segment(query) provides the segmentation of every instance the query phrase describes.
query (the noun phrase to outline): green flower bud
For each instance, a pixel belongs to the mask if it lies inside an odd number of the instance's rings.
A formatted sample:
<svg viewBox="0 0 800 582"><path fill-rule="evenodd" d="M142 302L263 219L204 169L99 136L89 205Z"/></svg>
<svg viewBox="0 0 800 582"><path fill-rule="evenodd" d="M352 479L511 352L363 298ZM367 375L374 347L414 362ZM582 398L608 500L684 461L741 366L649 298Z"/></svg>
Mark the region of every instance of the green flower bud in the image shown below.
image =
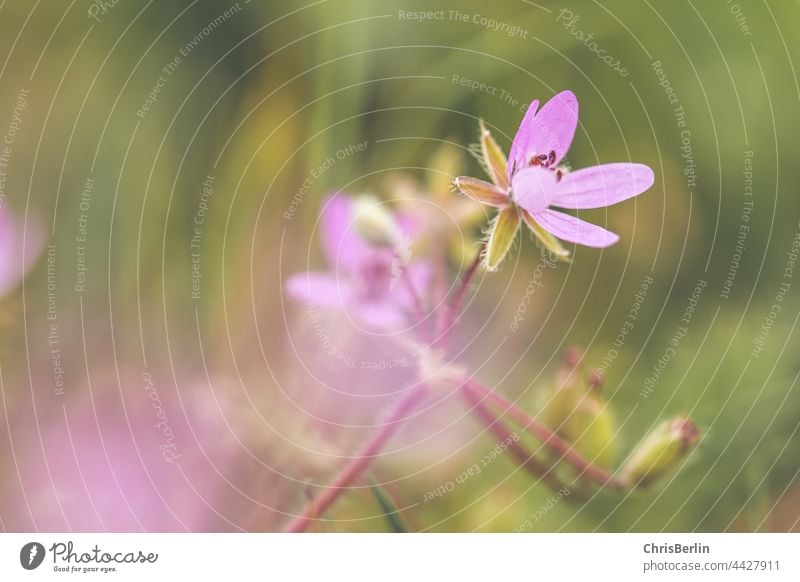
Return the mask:
<svg viewBox="0 0 800 582"><path fill-rule="evenodd" d="M565 354L564 362L556 377L555 386L543 408L541 415L542 421L562 438L571 443L577 452L592 463L604 467L609 467L613 465L617 449L615 439L616 427L612 411L601 394L602 374L595 373L587 380L577 365L581 355L580 350L572 349Z"/></svg>
<svg viewBox="0 0 800 582"><path fill-rule="evenodd" d="M395 246L401 238L401 233L393 215L384 203L373 196L363 195L356 198L353 203L353 210L355 225L361 235L373 244L380 246Z"/></svg>
<svg viewBox="0 0 800 582"><path fill-rule="evenodd" d="M627 462L622 472L622 480L631 487L640 488L647 488L659 479L679 465L699 441L701 434L699 429L691 418L681 416L663 422L639 443Z"/></svg>
<svg viewBox="0 0 800 582"><path fill-rule="evenodd" d="M585 458L594 464L607 468L613 465L617 449L615 439L616 426L613 415L606 401L598 393L590 392L579 400L572 415L567 418L566 425L566 437L573 442L575 449Z"/></svg>

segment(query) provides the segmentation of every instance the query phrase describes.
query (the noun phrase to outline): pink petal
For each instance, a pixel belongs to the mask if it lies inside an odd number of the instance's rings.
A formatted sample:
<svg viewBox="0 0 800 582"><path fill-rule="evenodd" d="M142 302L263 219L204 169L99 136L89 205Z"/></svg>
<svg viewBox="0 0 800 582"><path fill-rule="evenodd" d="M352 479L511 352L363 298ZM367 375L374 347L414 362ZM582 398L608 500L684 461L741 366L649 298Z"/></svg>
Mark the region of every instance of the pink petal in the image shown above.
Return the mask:
<svg viewBox="0 0 800 582"><path fill-rule="evenodd" d="M304 272L290 276L285 283L285 287L287 294L297 301L320 306L341 309L353 298L353 290L350 283L326 272Z"/></svg>
<svg viewBox="0 0 800 582"><path fill-rule="evenodd" d="M537 154L548 154L551 150L556 152L556 164L563 158L572 143L578 122L578 104L576 96L570 91L563 91L549 100L536 115L532 123L531 136L527 149L530 156Z"/></svg>
<svg viewBox="0 0 800 582"><path fill-rule="evenodd" d="M552 98L535 114L531 113L532 108L539 103L533 101L520 126L510 153L509 180L512 174L527 166L534 155L547 155L551 151L555 151L555 163L559 162L564 156L568 150L574 137L578 121L578 104L576 96L570 91L563 91Z"/></svg>
<svg viewBox="0 0 800 582"><path fill-rule="evenodd" d="M557 237L566 241L591 247L604 248L614 244L619 240L619 236L603 228L564 213L552 210L545 210L534 214L535 220L545 229Z"/></svg>
<svg viewBox="0 0 800 582"><path fill-rule="evenodd" d="M508 182L511 183L512 175L519 169L526 167L527 163L526 155L528 144L531 138L531 131L534 118L539 104L538 100L533 100L529 106L517 131L510 150L507 168Z"/></svg>
<svg viewBox="0 0 800 582"><path fill-rule="evenodd" d="M395 303L411 310L414 306L415 300L409 289L408 283L402 279L408 276L414 288L421 298L426 296L426 291L429 285L433 271L431 264L427 262L417 262L406 267L407 273L398 272L397 278L392 281L391 298Z"/></svg>
<svg viewBox="0 0 800 582"><path fill-rule="evenodd" d="M362 303L353 306L350 310L351 315L363 323L374 328L386 331L399 329L404 327L408 324L406 313L393 302L387 300L385 301L377 301Z"/></svg>
<svg viewBox="0 0 800 582"><path fill-rule="evenodd" d="M573 209L589 209L609 206L639 195L651 187L654 182L654 173L647 165L628 163L613 163L590 167L566 174L557 186L557 192L551 201L551 205Z"/></svg>
<svg viewBox="0 0 800 582"><path fill-rule="evenodd" d="M545 210L555 200L559 185L554 172L540 167L529 167L519 172L513 177L512 188L512 199L520 206L532 214Z"/></svg>
<svg viewBox="0 0 800 582"><path fill-rule="evenodd" d="M354 273L362 261L362 257L371 250L356 230L353 218L351 199L342 194L334 194L326 198L323 202L321 213L321 231L324 250L328 263L332 270L337 271L341 268L349 273Z"/></svg>
<svg viewBox="0 0 800 582"><path fill-rule="evenodd" d="M412 239L421 231L422 222L419 217L409 212L399 212L395 214L395 219L401 233L410 239Z"/></svg>

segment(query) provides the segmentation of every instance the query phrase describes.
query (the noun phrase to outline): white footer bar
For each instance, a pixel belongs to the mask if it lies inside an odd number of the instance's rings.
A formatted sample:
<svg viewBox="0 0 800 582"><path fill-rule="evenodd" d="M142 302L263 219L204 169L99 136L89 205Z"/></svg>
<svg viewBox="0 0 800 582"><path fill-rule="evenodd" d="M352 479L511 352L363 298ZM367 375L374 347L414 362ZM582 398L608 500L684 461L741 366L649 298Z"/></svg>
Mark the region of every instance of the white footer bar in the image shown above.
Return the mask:
<svg viewBox="0 0 800 582"><path fill-rule="evenodd" d="M0 539L0 580L203 580L220 579L233 582L255 580L322 580L326 582L459 580L579 580L800 580L800 534L253 534L1 534Z"/></svg>

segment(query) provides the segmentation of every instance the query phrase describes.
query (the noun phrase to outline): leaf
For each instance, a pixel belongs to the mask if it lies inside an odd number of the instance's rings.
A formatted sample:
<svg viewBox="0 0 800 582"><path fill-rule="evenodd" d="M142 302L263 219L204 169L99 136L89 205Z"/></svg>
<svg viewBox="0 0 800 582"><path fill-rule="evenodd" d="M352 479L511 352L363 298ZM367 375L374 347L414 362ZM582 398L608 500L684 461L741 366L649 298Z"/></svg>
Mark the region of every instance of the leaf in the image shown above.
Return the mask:
<svg viewBox="0 0 800 582"><path fill-rule="evenodd" d="M408 533L408 529L399 514L400 510L395 505L391 498L384 488L375 482L371 480L370 485L370 489L373 496L383 512L383 516L387 522L390 530L395 533Z"/></svg>

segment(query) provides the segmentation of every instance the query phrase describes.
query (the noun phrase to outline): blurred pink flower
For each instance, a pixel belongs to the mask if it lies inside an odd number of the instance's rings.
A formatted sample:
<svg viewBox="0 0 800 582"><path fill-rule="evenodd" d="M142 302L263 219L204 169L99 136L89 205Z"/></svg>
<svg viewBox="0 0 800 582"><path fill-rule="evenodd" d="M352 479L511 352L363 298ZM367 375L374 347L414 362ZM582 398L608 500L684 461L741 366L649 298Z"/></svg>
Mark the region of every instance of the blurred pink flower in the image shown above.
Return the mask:
<svg viewBox="0 0 800 582"><path fill-rule="evenodd" d="M16 287L35 263L44 246L45 237L38 222L29 219L26 229L24 231L18 218L14 216L4 205L0 205L0 296L5 295Z"/></svg>
<svg viewBox="0 0 800 582"><path fill-rule="evenodd" d="M561 256L568 254L557 246L557 241L547 240L548 233L566 241L598 248L610 246L619 240L618 235L598 226L554 209L554 207L579 210L606 207L643 193L654 184L654 174L648 166L634 163L615 163L599 165L572 172L558 166L572 142L578 122L578 102L572 91L564 91L551 99L538 111L538 100L531 103L514 139L507 162L486 129L482 135L483 157L494 183L467 177L456 178L456 185L464 194L484 204L501 209L495 227L499 238L500 249L487 249L490 254L494 250L496 266L510 247L521 221L525 222L547 247Z"/></svg>
<svg viewBox="0 0 800 582"><path fill-rule="evenodd" d="M343 310L352 318L371 327L385 330L396 329L408 324L408 313L414 306L414 295L400 277L408 277L414 289L426 289L430 274L430 266L424 262L410 263L410 242L414 232L414 224L406 220L397 220L402 238L394 248L378 247L369 244L356 230L352 200L338 193L324 200L321 216L322 242L330 271L311 271L295 274L287 279L286 292L295 299L316 306Z"/></svg>
<svg viewBox="0 0 800 582"><path fill-rule="evenodd" d="M199 390L193 390L191 399L184 399L185 408L173 397L163 394L143 392L130 394L137 404L123 406L112 396L102 396L93 403L83 399L63 408L60 404L34 418L31 407L20 403L10 421L9 433L14 435L13 445L7 448L14 453L15 464L5 466L7 478L2 488L3 526L14 531L110 531L114 532L224 530L238 528L222 514L231 512L227 494L236 499L236 493L225 482L238 466L237 446L221 418L233 414L223 401L220 409Z"/></svg>

